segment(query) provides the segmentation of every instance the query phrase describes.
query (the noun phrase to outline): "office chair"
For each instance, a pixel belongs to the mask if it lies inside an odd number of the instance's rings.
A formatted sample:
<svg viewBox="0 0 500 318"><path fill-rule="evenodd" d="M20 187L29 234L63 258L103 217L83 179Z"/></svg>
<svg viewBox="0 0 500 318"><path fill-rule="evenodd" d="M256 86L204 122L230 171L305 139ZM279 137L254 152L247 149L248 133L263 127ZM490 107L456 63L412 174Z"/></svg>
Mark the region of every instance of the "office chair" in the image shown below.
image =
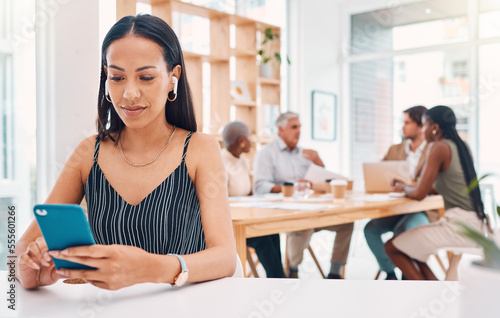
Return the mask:
<svg viewBox="0 0 500 318"><path fill-rule="evenodd" d="M246 277L250 277L252 276L259 279L259 275L257 271L256 266L260 263L254 248L247 246L247 252L246 250L247 256L247 261L249 265L250 269L250 271L244 276Z"/></svg>
<svg viewBox="0 0 500 318"><path fill-rule="evenodd" d="M483 255L483 251L482 248L477 248L456 247L452 248L444 248L447 252L449 260L449 264L448 268L445 272L446 275L445 280L458 280L458 266L463 254ZM494 195L494 188L492 184L483 184L485 185L480 185L481 195L482 196L486 214L489 220L492 230L498 229L500 220L497 211L497 207Z"/></svg>

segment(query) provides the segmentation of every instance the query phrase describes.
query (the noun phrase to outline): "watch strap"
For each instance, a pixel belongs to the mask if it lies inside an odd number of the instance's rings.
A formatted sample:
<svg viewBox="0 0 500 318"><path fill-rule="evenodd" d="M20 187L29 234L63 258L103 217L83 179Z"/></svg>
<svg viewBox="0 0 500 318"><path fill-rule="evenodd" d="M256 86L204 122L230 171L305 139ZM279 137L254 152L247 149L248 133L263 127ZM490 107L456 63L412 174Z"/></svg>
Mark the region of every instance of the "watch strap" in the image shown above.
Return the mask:
<svg viewBox="0 0 500 318"><path fill-rule="evenodd" d="M177 254L167 254L170 255L175 256L179 261L181 266L181 270L179 274L174 278L174 283L172 284L171 285L175 287L179 287L183 285L187 279L188 271L186 264L182 256L181 256Z"/></svg>
<svg viewBox="0 0 500 318"><path fill-rule="evenodd" d="M170 255L177 257L180 262L181 266L181 271L183 272L187 272L188 270L185 262L182 256L181 256L177 254L167 254Z"/></svg>

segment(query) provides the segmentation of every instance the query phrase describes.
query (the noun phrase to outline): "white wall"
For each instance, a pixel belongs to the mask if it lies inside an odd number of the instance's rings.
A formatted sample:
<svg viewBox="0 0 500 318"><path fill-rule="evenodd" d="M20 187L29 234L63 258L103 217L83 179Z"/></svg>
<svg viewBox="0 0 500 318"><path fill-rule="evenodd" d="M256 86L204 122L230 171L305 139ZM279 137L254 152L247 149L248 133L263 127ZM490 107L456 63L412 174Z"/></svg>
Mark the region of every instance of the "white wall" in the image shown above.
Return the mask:
<svg viewBox="0 0 500 318"><path fill-rule="evenodd" d="M305 148L311 148L318 151L327 168L334 171L340 171L342 162L341 149L343 142L342 123L343 107L340 95L341 64L339 60L342 24L341 23L341 6L337 1L315 0L290 0L289 36L290 48L290 58L292 63L290 67L290 84L289 99L290 111L299 112L302 126L300 145ZM311 95L313 90L318 90L337 94L337 139L333 141L317 141L311 139Z"/></svg>
<svg viewBox="0 0 500 318"><path fill-rule="evenodd" d="M37 198L39 202L44 201L51 189L64 164L79 141L90 135L95 133L95 125L99 77L100 73L99 40L99 0L80 1L76 0L55 0L53 1L38 1L37 14L38 29L37 34L37 146Z"/></svg>

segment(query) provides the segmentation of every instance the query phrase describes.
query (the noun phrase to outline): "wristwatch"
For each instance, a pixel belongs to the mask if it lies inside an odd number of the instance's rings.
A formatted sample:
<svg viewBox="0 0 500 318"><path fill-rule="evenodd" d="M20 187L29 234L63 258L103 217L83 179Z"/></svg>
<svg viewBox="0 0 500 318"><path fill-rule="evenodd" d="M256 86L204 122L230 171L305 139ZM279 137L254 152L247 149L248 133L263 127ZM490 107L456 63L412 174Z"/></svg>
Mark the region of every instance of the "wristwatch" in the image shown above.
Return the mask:
<svg viewBox="0 0 500 318"><path fill-rule="evenodd" d="M181 286L187 281L188 277L188 270L186 264L184 260L180 255L176 254L168 254L176 257L179 259L181 266L181 270L179 274L174 278L174 283L170 285L172 285L174 287L179 287Z"/></svg>

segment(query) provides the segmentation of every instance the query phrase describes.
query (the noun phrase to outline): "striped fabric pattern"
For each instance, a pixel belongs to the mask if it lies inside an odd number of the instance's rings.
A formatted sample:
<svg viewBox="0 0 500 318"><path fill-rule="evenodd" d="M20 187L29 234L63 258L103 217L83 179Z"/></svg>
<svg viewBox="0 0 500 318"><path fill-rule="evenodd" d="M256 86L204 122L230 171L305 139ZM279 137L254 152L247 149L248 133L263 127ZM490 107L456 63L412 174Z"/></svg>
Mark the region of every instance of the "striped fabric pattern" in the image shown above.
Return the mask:
<svg viewBox="0 0 500 318"><path fill-rule="evenodd" d="M200 213L200 206L195 187L189 176L185 161L186 152L192 133L191 131L186 139L181 163L162 183L137 205L130 205L117 193L107 180L97 162L100 143L99 137L96 139L94 161L85 186L85 195L87 200L89 221L95 240L97 244L117 244L135 246L154 254L166 254L173 253L182 255L195 253L206 248Z"/></svg>

